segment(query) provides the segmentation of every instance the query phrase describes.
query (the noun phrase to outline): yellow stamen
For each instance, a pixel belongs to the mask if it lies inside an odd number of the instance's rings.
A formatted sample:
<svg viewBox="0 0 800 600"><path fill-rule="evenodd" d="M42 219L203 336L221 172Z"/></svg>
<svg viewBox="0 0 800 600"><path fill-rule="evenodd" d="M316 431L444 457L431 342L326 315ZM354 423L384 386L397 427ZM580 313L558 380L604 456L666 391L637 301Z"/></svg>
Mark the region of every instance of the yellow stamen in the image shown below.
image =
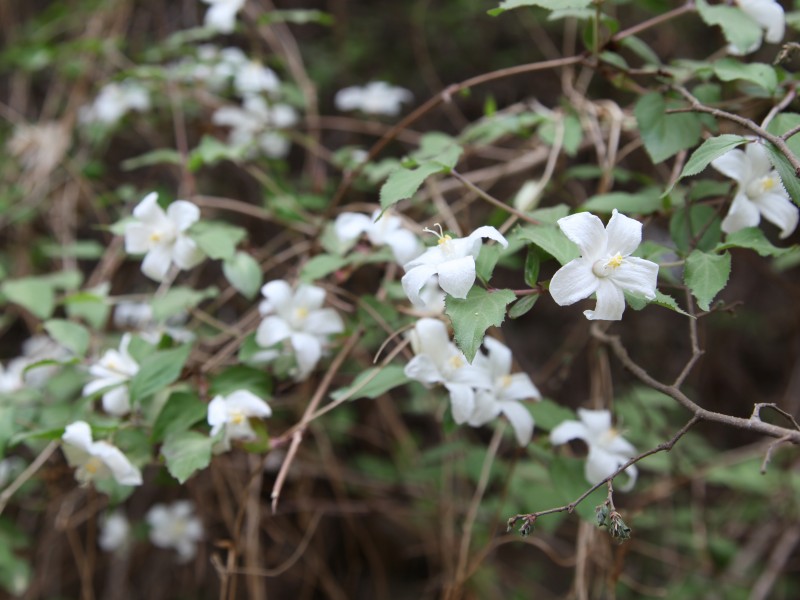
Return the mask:
<svg viewBox="0 0 800 600"><path fill-rule="evenodd" d="M102 462L99 458L95 457L91 457L85 464L83 467L85 471L91 475L95 475L99 471L102 466Z"/></svg>
<svg viewBox="0 0 800 600"><path fill-rule="evenodd" d="M437 244L441 245L453 239L450 235L447 234L439 238Z"/></svg>
<svg viewBox="0 0 800 600"><path fill-rule="evenodd" d="M511 385L512 381L512 379L511 375L505 375L501 378L500 383L502 388L507 388Z"/></svg>
<svg viewBox="0 0 800 600"><path fill-rule="evenodd" d="M464 362L460 356L457 355L453 356L448 360L453 368L458 369L464 366Z"/></svg>
<svg viewBox="0 0 800 600"><path fill-rule="evenodd" d="M616 255L609 259L606 264L607 266L615 269L619 267L623 262L623 258L619 252Z"/></svg>
<svg viewBox="0 0 800 600"><path fill-rule="evenodd" d="M231 412L230 419L231 423L235 425L240 425L245 422L246 418L242 411L237 409Z"/></svg>

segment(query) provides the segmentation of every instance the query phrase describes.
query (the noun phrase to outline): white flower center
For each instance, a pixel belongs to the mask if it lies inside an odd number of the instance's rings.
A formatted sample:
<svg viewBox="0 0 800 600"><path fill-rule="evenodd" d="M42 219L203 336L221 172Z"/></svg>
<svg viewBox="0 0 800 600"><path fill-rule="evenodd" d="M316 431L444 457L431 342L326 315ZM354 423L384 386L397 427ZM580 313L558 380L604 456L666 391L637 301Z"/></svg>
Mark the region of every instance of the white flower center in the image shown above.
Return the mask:
<svg viewBox="0 0 800 600"><path fill-rule="evenodd" d="M455 355L450 357L448 362L451 367L455 370L462 368L464 366L464 362L459 355Z"/></svg>
<svg viewBox="0 0 800 600"><path fill-rule="evenodd" d="M438 239L437 243L445 254L451 254L453 250L452 246L448 242L452 241L453 238L448 234L444 234L441 225L435 222L434 227L438 227L439 231L436 231L425 227L422 231L436 235Z"/></svg>
<svg viewBox="0 0 800 600"><path fill-rule="evenodd" d="M95 477L104 466L102 461L98 457L94 457L94 456L89 458L85 464L83 465L83 469L88 479Z"/></svg>
<svg viewBox="0 0 800 600"><path fill-rule="evenodd" d="M230 422L235 425L242 425L246 419L245 415L241 409L234 409L230 411L229 416Z"/></svg>
<svg viewBox="0 0 800 600"><path fill-rule="evenodd" d="M511 386L512 382L512 378L511 375L505 375L500 378L499 382L502 389L506 389Z"/></svg>
<svg viewBox="0 0 800 600"><path fill-rule="evenodd" d="M775 174L769 174L754 180L750 182L746 189L747 195L751 198L756 198L762 196L762 195L771 191L778 185Z"/></svg>
<svg viewBox="0 0 800 600"><path fill-rule="evenodd" d="M593 274L599 278L604 278L610 275L623 264L624 258L619 252L615 255L605 259L600 259L593 264L592 269Z"/></svg>

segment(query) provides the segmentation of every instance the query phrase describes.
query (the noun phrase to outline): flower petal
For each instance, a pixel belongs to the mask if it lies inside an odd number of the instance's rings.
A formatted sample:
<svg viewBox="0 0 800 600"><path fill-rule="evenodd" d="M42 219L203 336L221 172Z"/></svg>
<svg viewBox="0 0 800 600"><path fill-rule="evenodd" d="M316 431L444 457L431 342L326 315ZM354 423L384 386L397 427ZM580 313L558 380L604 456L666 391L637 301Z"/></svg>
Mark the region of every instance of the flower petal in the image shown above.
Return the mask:
<svg viewBox="0 0 800 600"><path fill-rule="evenodd" d="M420 296L419 291L431 277L437 273L437 267L430 265L421 264L412 268L402 277L401 282L403 289L407 296L414 306L421 308L425 308L425 303ZM414 261L410 264L419 260L419 258Z"/></svg>
<svg viewBox="0 0 800 600"><path fill-rule="evenodd" d="M239 409L242 413L248 417L267 417L271 416L272 410L266 402L248 390L237 390L227 396L227 403L229 408Z"/></svg>
<svg viewBox="0 0 800 600"><path fill-rule="evenodd" d="M501 244L504 248L508 246L508 242L504 236L494 227L490 226L481 226L472 232L466 239L475 240L485 238L491 239Z"/></svg>
<svg viewBox="0 0 800 600"><path fill-rule="evenodd" d="M443 359L448 355L451 342L448 333L447 327L441 320L430 318L423 318L418 320L414 328L411 333L411 343L415 353L419 355L427 355L435 359Z"/></svg>
<svg viewBox="0 0 800 600"><path fill-rule="evenodd" d="M475 358L485 358L487 368L493 379L496 379L510 373L512 366L512 352L507 346L498 340L487 336L484 340L483 343L489 353L484 357L480 354Z"/></svg>
<svg viewBox="0 0 800 600"><path fill-rule="evenodd" d="M278 316L272 315L264 318L260 324L256 332L255 340L258 345L262 347L267 348L290 337L293 332L288 323Z"/></svg>
<svg viewBox="0 0 800 600"><path fill-rule="evenodd" d="M721 228L725 233L733 233L747 227L753 227L758 225L760 221L760 213L757 206L747 197L745 192L738 192L733 201L727 215L722 221Z"/></svg>
<svg viewBox="0 0 800 600"><path fill-rule="evenodd" d="M769 158L769 155L764 145L757 141L753 141L745 146L744 151L749 164L748 165L749 169L746 181L750 181L769 174L774 168Z"/></svg>
<svg viewBox="0 0 800 600"><path fill-rule="evenodd" d="M782 6L774 0L739 0L738 3L741 9L762 28L766 30L765 39L771 43L778 43L782 41L785 33L785 15Z"/></svg>
<svg viewBox="0 0 800 600"><path fill-rule="evenodd" d="M514 430L516 438L520 446L525 446L531 441L534 425L534 419L528 410L522 403L513 401L499 403L501 411L506 417L512 426Z"/></svg>
<svg viewBox="0 0 800 600"><path fill-rule="evenodd" d="M297 288L293 298L293 305L297 308L302 307L309 311L319 309L323 304L325 299L326 293L324 289L316 286L305 284L300 284Z"/></svg>
<svg viewBox="0 0 800 600"><path fill-rule="evenodd" d="M93 454L102 460L102 461L110 470L116 481L122 485L141 485L143 482L141 473L118 448L106 442L101 441L93 444Z"/></svg>
<svg viewBox="0 0 800 600"><path fill-rule="evenodd" d="M587 212L582 212L559 219L557 223L559 227L569 240L579 246L582 256L592 262L605 253L608 237L602 222L597 216Z"/></svg>
<svg viewBox="0 0 800 600"><path fill-rule="evenodd" d="M595 438L608 431L612 428L612 423L611 412L607 410L595 410L578 408L577 413L582 423L586 426L587 431L591 432L591 437Z"/></svg>
<svg viewBox="0 0 800 600"><path fill-rule="evenodd" d="M169 245L159 244L150 249L145 256L141 266L142 272L148 277L156 281L163 281L171 265L171 248Z"/></svg>
<svg viewBox="0 0 800 600"><path fill-rule="evenodd" d="M574 439L579 439L588 443L590 435L585 424L581 421L567 420L554 427L550 434L550 441L552 445L558 445L566 443Z"/></svg>
<svg viewBox="0 0 800 600"><path fill-rule="evenodd" d="M604 480L617 470L628 459L623 459L619 456L590 445L585 467L585 475L588 482L593 485L597 484Z"/></svg>
<svg viewBox="0 0 800 600"><path fill-rule="evenodd" d="M648 260L636 257L626 257L618 268L614 269L608 278L612 282L617 286L623 290L638 294L643 296L649 300L655 298L655 293L657 282L659 268L657 264Z"/></svg>
<svg viewBox="0 0 800 600"><path fill-rule="evenodd" d="M205 254L197 245L195 241L184 235L179 235L172 249L172 259L178 267L184 270L192 269L205 259Z"/></svg>
<svg viewBox="0 0 800 600"><path fill-rule="evenodd" d="M151 192L134 208L133 213L134 217L146 223L159 223L165 220L166 216L163 210L157 203L158 195L156 192Z"/></svg>
<svg viewBox="0 0 800 600"><path fill-rule="evenodd" d="M450 395L452 413L454 421L458 424L462 424L466 422L474 411L475 403L475 392L469 385L445 382L444 384Z"/></svg>
<svg viewBox="0 0 800 600"><path fill-rule="evenodd" d="M621 320L625 307L625 301L623 291L612 281L608 278L600 279L596 294L597 301L595 310L587 310L583 312L588 320Z"/></svg>
<svg viewBox="0 0 800 600"><path fill-rule="evenodd" d="M194 204L184 200L176 200L169 205L167 209L167 216L181 233L186 230L193 224L199 220L200 216L200 209Z"/></svg>
<svg viewBox="0 0 800 600"><path fill-rule="evenodd" d="M102 400L103 411L115 416L124 416L130 412L130 402L128 388L124 385L119 386L110 390L103 395Z"/></svg>
<svg viewBox="0 0 800 600"><path fill-rule="evenodd" d="M412 358L406 365L404 369L404 374L411 379L418 381L428 386L439 383L444 381L443 377L432 358L425 354L421 354Z"/></svg>
<svg viewBox="0 0 800 600"><path fill-rule="evenodd" d="M400 265L406 264L410 261L419 256L422 250L422 245L419 239L410 231L406 229L398 229L385 236L385 242L392 250L396 262Z"/></svg>
<svg viewBox="0 0 800 600"><path fill-rule="evenodd" d="M303 324L303 329L307 332L317 336L326 336L332 334L341 333L344 329L344 324L341 317L337 311L331 308L324 308L312 312L308 315Z"/></svg>
<svg viewBox="0 0 800 600"><path fill-rule="evenodd" d="M468 420L469 425L475 427L481 426L500 415L500 406L493 394L487 390L481 390L476 393L474 407L473 411Z"/></svg>
<svg viewBox="0 0 800 600"><path fill-rule="evenodd" d="M591 262L585 258L579 258L571 261L565 265L554 274L550 282L549 291L554 301L561 306L566 306L588 297L596 291L599 285L599 278L594 275Z"/></svg>
<svg viewBox="0 0 800 600"><path fill-rule="evenodd" d="M124 236L125 252L129 254L141 254L145 253L150 249L152 242L150 237L151 229L150 227L140 222L132 222L125 225Z"/></svg>
<svg viewBox="0 0 800 600"><path fill-rule="evenodd" d="M774 224L781 229L780 238L783 239L789 236L796 228L798 224L798 207L788 198L782 193L778 192L764 193L754 201L764 218Z"/></svg>
<svg viewBox="0 0 800 600"><path fill-rule="evenodd" d="M744 181L750 175L750 162L744 151L737 148L725 153L711 162L711 166L719 172L728 177L738 182Z"/></svg>
<svg viewBox="0 0 800 600"><path fill-rule="evenodd" d="M299 372L295 376L295 380L300 381L305 380L315 368L321 357L322 351L321 345L318 339L312 335L304 333L296 333L291 336L291 343L294 350Z"/></svg>
<svg viewBox="0 0 800 600"><path fill-rule="evenodd" d="M641 242L642 234L642 224L636 220L619 213L617 209L613 209L611 218L606 228L607 236L607 254L614 255L618 253L623 256L627 256L634 252Z"/></svg>
<svg viewBox="0 0 800 600"><path fill-rule="evenodd" d="M66 426L62 439L63 442L88 453L93 442L91 429L87 422L81 421L77 421Z"/></svg>
<svg viewBox="0 0 800 600"><path fill-rule="evenodd" d="M475 264L475 260L471 255L458 259L445 262L438 267L439 285L442 289L453 297L462 299L467 297L468 292L472 287L476 278Z"/></svg>
<svg viewBox="0 0 800 600"><path fill-rule="evenodd" d="M293 296L291 287L285 280L275 280L269 282L262 286L261 291L266 300L260 304L259 311L264 315L274 312L282 312L285 310L291 310L293 302Z"/></svg>
<svg viewBox="0 0 800 600"><path fill-rule="evenodd" d="M351 240L359 236L370 228L372 221L367 215L359 213L346 212L338 215L334 224L334 230L338 238L345 241Z"/></svg>
<svg viewBox="0 0 800 600"><path fill-rule="evenodd" d="M508 401L528 399L540 399L541 395L529 376L524 373L515 373L510 376L507 384L498 392L498 399L504 401Z"/></svg>

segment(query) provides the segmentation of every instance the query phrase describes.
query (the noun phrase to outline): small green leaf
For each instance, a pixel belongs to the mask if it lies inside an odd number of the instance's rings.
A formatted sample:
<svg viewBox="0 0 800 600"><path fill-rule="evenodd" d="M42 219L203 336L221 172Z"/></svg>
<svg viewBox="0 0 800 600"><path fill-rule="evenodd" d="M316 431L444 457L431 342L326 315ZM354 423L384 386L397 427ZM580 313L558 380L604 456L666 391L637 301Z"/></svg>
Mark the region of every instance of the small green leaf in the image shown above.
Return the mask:
<svg viewBox="0 0 800 600"><path fill-rule="evenodd" d="M611 213L614 208L624 213L644 215L659 211L664 208L662 200L658 189L653 188L647 188L637 193L614 192L593 196L581 207L590 212Z"/></svg>
<svg viewBox="0 0 800 600"><path fill-rule="evenodd" d="M186 431L197 423L206 419L207 415L208 405L200 400L196 394L192 392L180 391L171 394L159 413L153 425L151 439L153 443L159 443L169 436L179 432Z"/></svg>
<svg viewBox="0 0 800 600"><path fill-rule="evenodd" d="M23 307L40 319L46 319L51 315L55 307L55 293L51 284L39 278L28 277L14 280L7 280L0 287L0 292L10 301Z"/></svg>
<svg viewBox="0 0 800 600"><path fill-rule="evenodd" d="M287 22L297 24L304 24L313 23L328 26L333 25L335 21L331 14L315 9L294 9L292 10L271 10L260 16L258 20L259 24L266 24Z"/></svg>
<svg viewBox="0 0 800 600"><path fill-rule="evenodd" d="M373 367L359 374L350 385L339 389L329 394L335 402L346 397L350 400L365 398L375 399L392 389L408 383L409 379L404 372L404 367L400 365L388 365L384 367Z"/></svg>
<svg viewBox="0 0 800 600"><path fill-rule="evenodd" d="M769 65L762 63L743 63L735 59L729 57L715 61L713 65L715 74L720 80L725 82L737 80L743 80L752 82L772 92L777 88L778 82L777 75L774 68Z"/></svg>
<svg viewBox="0 0 800 600"><path fill-rule="evenodd" d="M142 360L139 370L131 380L130 387L131 402L135 403L161 390L178 379L191 350L191 345L186 345L168 350L154 352L148 355Z"/></svg>
<svg viewBox="0 0 800 600"><path fill-rule="evenodd" d="M580 459L568 457L556 456L550 462L549 469L551 480L561 496L562 501L566 503L574 501L592 486L586 479L585 470L586 459ZM608 493L605 485L591 493L586 499L576 506L575 511L586 521L595 522L595 507L604 501ZM627 478L626 474L622 474L619 479L624 482Z"/></svg>
<svg viewBox="0 0 800 600"><path fill-rule="evenodd" d="M436 173L441 173L447 169L440 164L432 163L425 163L414 169L399 168L391 173L386 181L381 188L380 193L380 200L382 209L386 210L401 200L412 197L417 191L427 177Z"/></svg>
<svg viewBox="0 0 800 600"><path fill-rule="evenodd" d="M263 399L270 398L272 391L272 383L269 373L262 368L256 368L245 365L235 365L227 368L212 378L209 390L209 396L221 395L226 396L238 390L247 390Z"/></svg>
<svg viewBox="0 0 800 600"><path fill-rule="evenodd" d="M531 242L556 259L562 265L563 265L580 256L579 248L567 238L557 226L549 225L533 225L521 227L517 229L517 235L521 238Z"/></svg>
<svg viewBox="0 0 800 600"><path fill-rule="evenodd" d="M649 155L654 163L660 163L680 151L694 146L700 138L702 131L701 123L697 115L687 113L673 114L666 114L667 104L662 94L657 92L653 92L644 95L637 101L634 111L642 140Z"/></svg>
<svg viewBox="0 0 800 600"><path fill-rule="evenodd" d="M163 164L172 165L183 165L183 160L181 154L174 149L164 148L160 148L146 153L123 161L120 164L123 171L130 171L140 168Z"/></svg>
<svg viewBox="0 0 800 600"><path fill-rule="evenodd" d="M684 280L696 299L700 308L705 311L709 310L711 301L724 288L727 283L731 268L731 259L730 254L726 252L721 255L694 250L687 258L685 267Z"/></svg>
<svg viewBox="0 0 800 600"><path fill-rule="evenodd" d="M304 282L312 282L323 278L347 265L350 261L346 257L334 255L322 254L312 258L304 264L301 270L300 277Z"/></svg>
<svg viewBox="0 0 800 600"><path fill-rule="evenodd" d="M426 163L431 163L442 166L446 171L454 168L464 150L457 141L449 135L439 132L433 132L423 135L420 141L420 148L411 154L410 158L414 160L418 165L422 165Z"/></svg>
<svg viewBox="0 0 800 600"><path fill-rule="evenodd" d="M193 308L205 299L215 297L219 292L217 288L213 287L202 290L196 290L186 287L173 287L162 296L154 298L151 302L151 306L153 313L153 318L157 321L162 322L171 317L187 311Z"/></svg>
<svg viewBox="0 0 800 600"><path fill-rule="evenodd" d="M100 329L106 322L111 308L107 301L106 295L106 291L99 292L95 287L95 291L80 291L65 297L63 302L67 315L71 318L83 319L95 329Z"/></svg>
<svg viewBox="0 0 800 600"><path fill-rule="evenodd" d="M653 304L663 307L683 315L691 317L691 315L679 307L676 300L670 296L662 293L656 289L656 297L649 301L642 297L626 293L625 298L628 305L635 310L641 310L648 305Z"/></svg>
<svg viewBox="0 0 800 600"><path fill-rule="evenodd" d="M456 343L471 363L484 339L486 330L491 326L500 326L505 318L507 305L514 301L516 297L512 290L496 290L491 292L479 287L472 287L466 299L458 299L448 295L446 299L446 313L450 317L454 330Z"/></svg>
<svg viewBox="0 0 800 600"><path fill-rule="evenodd" d="M190 171L195 172L205 165L213 165L222 160L230 160L235 162L242 159L246 152L246 148L229 145L209 135L205 135L201 140L200 144L190 153L187 164Z"/></svg>
<svg viewBox="0 0 800 600"><path fill-rule="evenodd" d="M688 205L676 210L670 220L669 229L671 237L678 249L684 252L689 250L698 235L702 233L700 239L696 241L696 248L705 251L712 250L721 239L721 222L719 216L714 208L708 205Z"/></svg>
<svg viewBox="0 0 800 600"><path fill-rule="evenodd" d="M498 261L506 249L498 244L488 246L484 246L481 250L476 261L476 274L480 280L486 282L490 280Z"/></svg>
<svg viewBox="0 0 800 600"><path fill-rule="evenodd" d="M168 435L161 449L161 453L165 458L168 471L182 484L197 471L205 468L210 464L214 439L208 436L192 431L183 431Z"/></svg>
<svg viewBox="0 0 800 600"><path fill-rule="evenodd" d="M508 312L509 318L516 319L526 314L531 310L540 297L540 294L529 294L521 298L512 305Z"/></svg>
<svg viewBox="0 0 800 600"><path fill-rule="evenodd" d="M682 178L695 175L701 172L714 160L747 141L747 139L741 136L729 134L724 134L719 136L707 139L694 151L684 167L678 179L666 190L665 195L669 193L677 182Z"/></svg>
<svg viewBox="0 0 800 600"><path fill-rule="evenodd" d="M523 271L525 284L534 289L537 286L541 262L539 251L534 245L530 245L529 244Z"/></svg>
<svg viewBox="0 0 800 600"><path fill-rule="evenodd" d="M69 321L61 319L52 319L44 323L44 328L53 339L63 346L67 348L78 356L84 356L88 348L90 340L90 333L86 328L79 324Z"/></svg>
<svg viewBox="0 0 800 600"><path fill-rule="evenodd" d="M777 115L771 120L766 129L770 133L777 135L781 135L800 126L800 114L785 112ZM800 133L790 137L786 142L790 149L796 156L800 157Z"/></svg>
<svg viewBox="0 0 800 600"><path fill-rule="evenodd" d="M766 142L765 146L768 152L770 160L773 165L778 172L784 187L795 204L800 205L800 179L786 156L770 143Z"/></svg>
<svg viewBox="0 0 800 600"><path fill-rule="evenodd" d="M770 256L775 257L783 255L790 251L790 248L781 248L773 245L765 236L762 230L756 227L748 227L727 235L724 243L718 244L714 251L718 252L732 248L745 248L753 250L761 256Z"/></svg>
<svg viewBox="0 0 800 600"><path fill-rule="evenodd" d="M192 226L188 232L190 236L210 259L220 260L228 260L233 258L237 244L246 237L246 230L223 222L207 221L199 221Z"/></svg>
<svg viewBox="0 0 800 600"><path fill-rule="evenodd" d="M489 15L496 16L512 9L523 7L538 7L550 10L570 10L586 8L590 6L592 0L503 0L497 8L487 11Z"/></svg>
<svg viewBox="0 0 800 600"><path fill-rule="evenodd" d="M244 252L237 252L231 259L227 260L223 263L223 273L232 286L244 295L248 299L253 300L257 295L261 287L263 279L261 269L259 264L251 255Z"/></svg>

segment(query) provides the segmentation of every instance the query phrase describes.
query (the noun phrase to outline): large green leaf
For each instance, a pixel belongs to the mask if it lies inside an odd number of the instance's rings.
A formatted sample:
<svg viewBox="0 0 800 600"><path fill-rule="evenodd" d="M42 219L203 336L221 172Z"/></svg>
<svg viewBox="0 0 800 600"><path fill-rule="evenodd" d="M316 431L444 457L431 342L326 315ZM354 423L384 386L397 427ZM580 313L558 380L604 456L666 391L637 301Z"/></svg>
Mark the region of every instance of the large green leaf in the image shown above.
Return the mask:
<svg viewBox="0 0 800 600"><path fill-rule="evenodd" d="M447 170L443 165L435 163L425 163L413 169L400 168L392 172L381 188L380 193L380 200L382 209L386 210L401 200L409 198L415 194L426 178L433 174L443 172Z"/></svg>
<svg viewBox="0 0 800 600"><path fill-rule="evenodd" d="M728 57L716 61L713 65L716 76L722 81L727 81L743 80L751 82L762 87L771 92L776 90L778 83L778 78L775 70L772 66L762 63L744 63L733 58Z"/></svg>
<svg viewBox="0 0 800 600"><path fill-rule="evenodd" d="M702 20L709 25L716 25L720 27L727 41L743 52L746 52L761 40L763 33L759 25L754 20L737 8L731 6L721 5L709 6L705 0L696 0L695 5Z"/></svg>
<svg viewBox="0 0 800 600"><path fill-rule="evenodd" d="M236 252L234 256L223 263L223 272L226 278L232 286L244 295L248 300L253 300L257 295L261 287L263 278L261 269L259 264L250 254L243 252Z"/></svg>
<svg viewBox="0 0 800 600"><path fill-rule="evenodd" d="M53 287L47 282L35 277L29 277L5 281L0 288L0 292L10 301L23 307L35 316L41 319L46 319L51 315L55 307L55 293Z"/></svg>
<svg viewBox="0 0 800 600"><path fill-rule="evenodd" d="M663 209L663 203L659 190L652 188L646 188L638 193L614 192L593 196L581 207L590 212L610 213L615 209L627 214L650 214Z"/></svg>
<svg viewBox="0 0 800 600"><path fill-rule="evenodd" d="M203 251L207 255L212 259L228 260L233 258L237 244L246 237L246 230L223 222L207 221L199 221L192 226L188 232L191 237Z"/></svg>
<svg viewBox="0 0 800 600"><path fill-rule="evenodd" d="M537 7L549 10L570 10L586 8L591 5L591 0L503 0L498 7L487 11L489 15L495 16L512 9L523 7Z"/></svg>
<svg viewBox="0 0 800 600"><path fill-rule="evenodd" d="M173 349L153 352L145 357L140 364L140 369L131 380L130 389L131 402L137 402L161 390L178 379L191 350L190 344Z"/></svg>
<svg viewBox="0 0 800 600"><path fill-rule="evenodd" d="M753 250L761 256L769 256L776 257L785 254L791 250L790 248L781 248L774 245L767 239L762 230L757 227L748 227L727 235L724 243L719 243L714 250L718 252L732 248L745 248Z"/></svg>
<svg viewBox="0 0 800 600"><path fill-rule="evenodd" d="M680 151L694 146L700 138L702 131L701 121L697 115L688 113L672 114L666 114L667 104L662 94L655 92L643 95L636 104L634 111L642 140L649 155L654 163L660 163Z"/></svg>
<svg viewBox="0 0 800 600"><path fill-rule="evenodd" d="M44 323L44 328L53 339L63 346L67 348L78 356L84 356L88 348L90 340L90 333L86 328L79 324L65 320L59 319L52 319Z"/></svg>
<svg viewBox="0 0 800 600"><path fill-rule="evenodd" d="M200 400L196 394L192 392L180 391L171 394L159 413L154 423L150 439L155 443L161 442L168 436L181 432L186 431L199 422L206 419L208 405Z"/></svg>
<svg viewBox="0 0 800 600"><path fill-rule="evenodd" d="M491 292L479 287L472 287L466 299L458 299L448 295L446 299L446 313L450 317L454 330L456 343L471 363L483 341L487 329L492 326L500 326L505 318L507 305L514 301L516 297L512 290L496 290Z"/></svg>
<svg viewBox="0 0 800 600"><path fill-rule="evenodd" d="M579 248L565 236L558 226L548 225L533 225L518 228L516 235L523 239L531 242L548 254L552 256L562 265L563 265L580 256Z"/></svg>
<svg viewBox="0 0 800 600"><path fill-rule="evenodd" d="M786 190L794 203L800 205L800 179L786 156L773 145L767 142L765 146L768 152L770 160L777 171Z"/></svg>
<svg viewBox="0 0 800 600"><path fill-rule="evenodd" d="M154 298L151 303L154 319L160 322L164 321L170 317L180 314L193 308L205 299L215 297L220 291L215 287L208 288L204 290L195 290L191 288L181 286L171 288L164 295Z"/></svg>
<svg viewBox="0 0 800 600"><path fill-rule="evenodd" d="M696 299L699 307L706 312L710 307L710 303L714 298L726 285L730 274L731 266L731 258L729 253L717 254L695 250L686 258L684 281Z"/></svg>
<svg viewBox="0 0 800 600"><path fill-rule="evenodd" d="M168 435L160 451L165 458L168 471L182 484L197 471L205 468L210 464L214 439L206 435L191 431L183 431Z"/></svg>
<svg viewBox="0 0 800 600"><path fill-rule="evenodd" d="M719 136L707 139L694 151L684 167L677 181L685 177L696 175L703 171L714 160L747 141L747 139L741 136L729 134L724 134ZM673 186L670 186L666 193L670 192Z"/></svg>

